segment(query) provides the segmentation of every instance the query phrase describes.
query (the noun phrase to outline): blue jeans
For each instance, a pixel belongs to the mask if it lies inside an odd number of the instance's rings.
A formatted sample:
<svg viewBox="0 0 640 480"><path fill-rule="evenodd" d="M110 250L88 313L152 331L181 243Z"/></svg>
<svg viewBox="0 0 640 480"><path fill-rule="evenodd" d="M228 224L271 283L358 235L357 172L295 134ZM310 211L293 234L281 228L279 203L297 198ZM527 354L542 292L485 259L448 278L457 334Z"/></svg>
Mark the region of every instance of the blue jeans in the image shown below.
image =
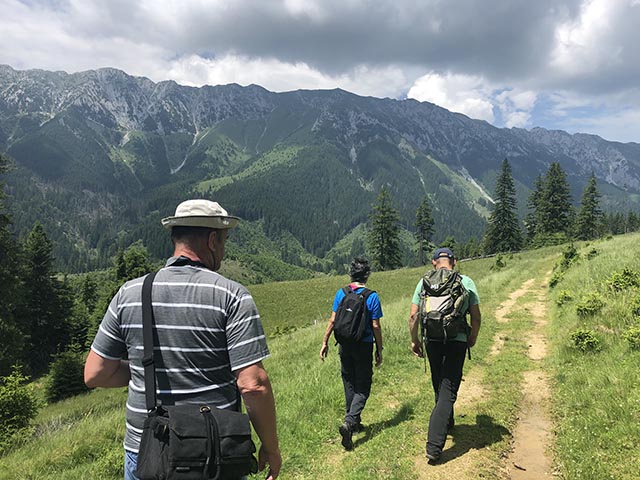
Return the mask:
<svg viewBox="0 0 640 480"><path fill-rule="evenodd" d="M125 450L124 473L124 480L139 480L136 474L138 454L127 450Z"/></svg>
<svg viewBox="0 0 640 480"><path fill-rule="evenodd" d="M373 343L358 342L360 343L339 345L339 353L341 361L341 371L345 395L346 413L345 418L345 422L352 427L359 424L361 420L361 415L370 394L373 373L372 366L372 361Z"/></svg>

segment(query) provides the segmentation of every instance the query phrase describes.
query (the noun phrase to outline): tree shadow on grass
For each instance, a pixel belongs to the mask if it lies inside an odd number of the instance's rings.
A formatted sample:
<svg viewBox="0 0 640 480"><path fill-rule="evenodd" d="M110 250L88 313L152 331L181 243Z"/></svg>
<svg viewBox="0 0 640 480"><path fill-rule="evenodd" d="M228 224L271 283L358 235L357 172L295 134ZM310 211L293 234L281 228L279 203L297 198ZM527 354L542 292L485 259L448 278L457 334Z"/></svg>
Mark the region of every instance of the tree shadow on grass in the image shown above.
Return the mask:
<svg viewBox="0 0 640 480"><path fill-rule="evenodd" d="M476 415L476 425L456 425L450 433L453 439L453 445L445 450L443 452L439 463L445 463L461 456L473 449L481 449L499 441L504 437L512 433L502 425L495 423L493 417L486 415Z"/></svg>
<svg viewBox="0 0 640 480"><path fill-rule="evenodd" d="M414 410L412 405L405 403L397 410L393 416L389 419L364 426L364 435L354 440L354 447L367 442L385 429L394 427L413 418Z"/></svg>

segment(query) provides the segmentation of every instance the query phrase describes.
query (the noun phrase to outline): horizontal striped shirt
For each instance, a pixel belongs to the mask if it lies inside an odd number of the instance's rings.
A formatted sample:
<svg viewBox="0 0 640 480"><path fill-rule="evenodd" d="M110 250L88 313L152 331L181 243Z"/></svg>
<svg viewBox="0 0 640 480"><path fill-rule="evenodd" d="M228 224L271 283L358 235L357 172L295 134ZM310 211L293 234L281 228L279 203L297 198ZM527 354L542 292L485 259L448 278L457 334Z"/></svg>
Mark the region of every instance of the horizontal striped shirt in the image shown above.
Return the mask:
<svg viewBox="0 0 640 480"><path fill-rule="evenodd" d="M155 277L152 293L154 317L154 355L158 403L165 405L188 403L205 403L222 408L237 409L237 390L234 371L261 361L269 355L263 328L255 303L246 288L206 268L188 265L172 266L178 259L173 256ZM103 319L91 348L97 354L104 358L114 360L129 358L131 377L126 408L126 424L125 449L137 452L146 415L144 369L142 364L143 346L141 293L144 276L125 283L113 298Z"/></svg>

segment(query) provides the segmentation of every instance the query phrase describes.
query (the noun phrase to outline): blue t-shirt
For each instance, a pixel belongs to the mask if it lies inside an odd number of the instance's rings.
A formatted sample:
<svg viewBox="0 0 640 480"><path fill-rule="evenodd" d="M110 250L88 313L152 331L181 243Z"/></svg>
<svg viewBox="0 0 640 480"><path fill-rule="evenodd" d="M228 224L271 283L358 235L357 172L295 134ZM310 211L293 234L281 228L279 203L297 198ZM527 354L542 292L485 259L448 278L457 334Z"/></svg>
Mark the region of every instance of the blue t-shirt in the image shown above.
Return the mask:
<svg viewBox="0 0 640 480"><path fill-rule="evenodd" d="M365 325L365 329L363 335L362 342L373 343L374 339L372 327L372 321L382 318L383 314L379 298L375 290L367 299L367 321ZM336 292L333 305L333 312L336 312L343 298L346 296L342 288ZM355 293L360 293L365 287L354 288Z"/></svg>

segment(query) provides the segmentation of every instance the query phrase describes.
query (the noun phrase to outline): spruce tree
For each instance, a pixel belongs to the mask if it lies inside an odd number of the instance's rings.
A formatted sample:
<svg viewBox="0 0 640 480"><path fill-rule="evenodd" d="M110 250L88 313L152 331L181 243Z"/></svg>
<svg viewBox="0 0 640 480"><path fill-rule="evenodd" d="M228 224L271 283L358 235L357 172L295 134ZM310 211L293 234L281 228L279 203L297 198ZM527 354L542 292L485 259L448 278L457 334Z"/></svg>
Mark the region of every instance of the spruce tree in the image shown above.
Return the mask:
<svg viewBox="0 0 640 480"><path fill-rule="evenodd" d="M538 220L537 218L540 213L540 208L539 208L544 189L544 183L542 175L538 175L533 185L533 189L528 198L527 205L528 212L525 217L524 222L527 235L527 241L530 242L534 239L537 231Z"/></svg>
<svg viewBox="0 0 640 480"><path fill-rule="evenodd" d="M600 209L599 204L600 193L598 192L596 179L593 173L583 191L579 212L576 218L575 227L576 238L582 240L589 240L597 238L601 231L603 213Z"/></svg>
<svg viewBox="0 0 640 480"><path fill-rule="evenodd" d="M415 224L416 230L415 234L417 243L418 258L421 265L426 265L428 258L428 251L430 250L432 242L431 241L434 230L434 221L431 208L427 194L425 195L416 213L416 220Z"/></svg>
<svg viewBox="0 0 640 480"><path fill-rule="evenodd" d="M495 196L495 202L494 209L490 216L485 241L485 249L487 253L507 252L520 250L522 246L522 236L516 212L516 208L515 187L509 162L506 158L502 163L501 171L497 178Z"/></svg>
<svg viewBox="0 0 640 480"><path fill-rule="evenodd" d="M571 222L573 213L572 200L570 189L565 173L558 162L552 162L545 176L542 194L539 200L538 209L536 216L537 222L537 230L536 234L559 234L557 233L569 234L571 227Z"/></svg>
<svg viewBox="0 0 640 480"><path fill-rule="evenodd" d="M11 218L8 213L5 203L4 182L0 181L0 258L4 260L0 262L0 339L0 376L10 375L12 366L21 359L23 344L23 333L16 314L19 300L17 293L19 261L19 256L17 252L17 246L11 232ZM9 164L5 156L0 155L0 175L6 173Z"/></svg>
<svg viewBox="0 0 640 480"><path fill-rule="evenodd" d="M52 357L58 351L64 349L69 340L69 335L67 322L70 315L69 297L64 290L64 285L54 276L53 265L52 244L40 223L36 223L25 243L25 263L23 283L24 301L24 317L27 323L27 342L29 349L26 361L30 366L33 374L37 375L45 372Z"/></svg>
<svg viewBox="0 0 640 480"><path fill-rule="evenodd" d="M368 238L369 248L371 255L372 263L375 269L386 270L397 268L401 266L399 232L399 212L393 207L391 194L386 187L382 187L381 191L372 207L372 212L370 215L370 225Z"/></svg>

